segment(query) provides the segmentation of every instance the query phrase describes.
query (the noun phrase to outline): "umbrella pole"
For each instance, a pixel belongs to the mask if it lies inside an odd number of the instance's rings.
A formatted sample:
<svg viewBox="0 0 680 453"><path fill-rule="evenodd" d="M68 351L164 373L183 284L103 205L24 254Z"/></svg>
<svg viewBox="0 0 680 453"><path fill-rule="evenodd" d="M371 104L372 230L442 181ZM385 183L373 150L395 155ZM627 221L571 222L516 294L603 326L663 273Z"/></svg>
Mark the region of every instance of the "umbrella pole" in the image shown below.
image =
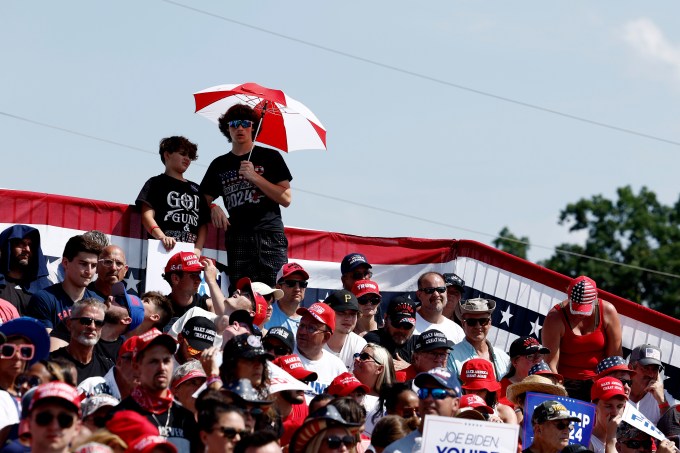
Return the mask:
<svg viewBox="0 0 680 453"><path fill-rule="evenodd" d="M264 101L264 103L263 107L260 121L258 122L257 131L256 129L255 139L253 140L253 144L250 151L248 155L247 161L250 161L253 150L255 146L255 141L257 138L259 134L264 118L266 111L266 109L267 101Z"/></svg>

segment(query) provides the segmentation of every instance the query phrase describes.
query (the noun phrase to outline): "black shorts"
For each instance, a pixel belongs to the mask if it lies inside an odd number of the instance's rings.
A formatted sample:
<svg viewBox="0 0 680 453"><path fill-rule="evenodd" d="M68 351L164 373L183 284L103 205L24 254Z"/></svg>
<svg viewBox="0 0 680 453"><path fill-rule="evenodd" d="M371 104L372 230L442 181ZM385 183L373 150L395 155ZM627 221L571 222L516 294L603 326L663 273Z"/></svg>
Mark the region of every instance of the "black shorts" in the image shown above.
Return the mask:
<svg viewBox="0 0 680 453"><path fill-rule="evenodd" d="M227 231L226 236L226 242L228 266L228 272L230 280L230 295L235 289L236 282L242 277L247 276L253 281L262 282L274 288L276 281L276 275L281 268L288 260L287 255L288 242L284 232L259 231L244 233Z"/></svg>

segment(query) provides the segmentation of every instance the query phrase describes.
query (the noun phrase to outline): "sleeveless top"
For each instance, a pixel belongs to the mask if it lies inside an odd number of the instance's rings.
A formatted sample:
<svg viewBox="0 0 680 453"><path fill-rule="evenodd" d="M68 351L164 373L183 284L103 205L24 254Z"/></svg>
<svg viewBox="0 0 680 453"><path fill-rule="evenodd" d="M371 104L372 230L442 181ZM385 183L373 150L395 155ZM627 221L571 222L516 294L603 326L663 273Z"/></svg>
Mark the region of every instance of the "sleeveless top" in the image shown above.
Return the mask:
<svg viewBox="0 0 680 453"><path fill-rule="evenodd" d="M599 362L605 358L605 348L606 340L604 328L604 318L602 305L598 299L597 306L593 309L597 311L596 315L599 318L594 331L585 335L575 335L568 321L566 312L560 303L554 307L559 312L563 314L562 318L565 328L565 333L561 340L560 347L560 353L558 367L558 372L563 375L565 379L582 380L589 380L596 376L595 370Z"/></svg>

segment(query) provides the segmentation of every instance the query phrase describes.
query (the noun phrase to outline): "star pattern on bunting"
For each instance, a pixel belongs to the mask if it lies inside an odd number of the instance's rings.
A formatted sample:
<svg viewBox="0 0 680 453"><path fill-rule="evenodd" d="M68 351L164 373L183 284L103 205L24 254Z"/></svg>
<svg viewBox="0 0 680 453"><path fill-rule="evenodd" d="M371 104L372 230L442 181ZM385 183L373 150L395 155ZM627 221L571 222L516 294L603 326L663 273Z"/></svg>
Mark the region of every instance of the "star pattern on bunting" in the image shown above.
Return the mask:
<svg viewBox="0 0 680 453"><path fill-rule="evenodd" d="M538 338L540 334L540 330L542 329L542 325L540 323L540 317L537 317L537 318L535 322L531 322L529 323L533 326L529 335L535 335L537 339Z"/></svg>
<svg viewBox="0 0 680 453"><path fill-rule="evenodd" d="M510 307L508 304L505 311L501 311L502 318L500 322L499 326L503 324L504 322L510 329L510 321L513 316L514 316L510 311Z"/></svg>
<svg viewBox="0 0 680 453"><path fill-rule="evenodd" d="M47 260L48 278L51 282L59 282L59 277L58 272L59 266L62 260L59 258L55 258L54 261Z"/></svg>
<svg viewBox="0 0 680 453"><path fill-rule="evenodd" d="M137 280L134 276L132 271L130 271L128 276L124 280L126 284L126 286L128 290L132 289L135 293L139 294L138 290L138 286L141 281L142 280Z"/></svg>

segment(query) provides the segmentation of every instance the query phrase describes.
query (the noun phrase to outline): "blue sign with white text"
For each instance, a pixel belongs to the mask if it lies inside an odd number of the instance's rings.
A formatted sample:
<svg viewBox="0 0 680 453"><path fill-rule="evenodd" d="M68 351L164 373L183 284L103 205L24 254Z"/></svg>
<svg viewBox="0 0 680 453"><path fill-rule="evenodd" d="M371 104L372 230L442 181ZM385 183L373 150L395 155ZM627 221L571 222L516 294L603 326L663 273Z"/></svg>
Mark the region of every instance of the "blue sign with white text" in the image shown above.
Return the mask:
<svg viewBox="0 0 680 453"><path fill-rule="evenodd" d="M531 392L527 392L524 408L524 414L522 444L525 449L529 447L533 441L533 431L531 420L533 414L534 408L544 401L551 400L557 401L565 406L572 416L575 416L581 419L581 423L574 423L570 435L570 444L581 444L588 448L595 419L595 405L579 400L560 396Z"/></svg>

